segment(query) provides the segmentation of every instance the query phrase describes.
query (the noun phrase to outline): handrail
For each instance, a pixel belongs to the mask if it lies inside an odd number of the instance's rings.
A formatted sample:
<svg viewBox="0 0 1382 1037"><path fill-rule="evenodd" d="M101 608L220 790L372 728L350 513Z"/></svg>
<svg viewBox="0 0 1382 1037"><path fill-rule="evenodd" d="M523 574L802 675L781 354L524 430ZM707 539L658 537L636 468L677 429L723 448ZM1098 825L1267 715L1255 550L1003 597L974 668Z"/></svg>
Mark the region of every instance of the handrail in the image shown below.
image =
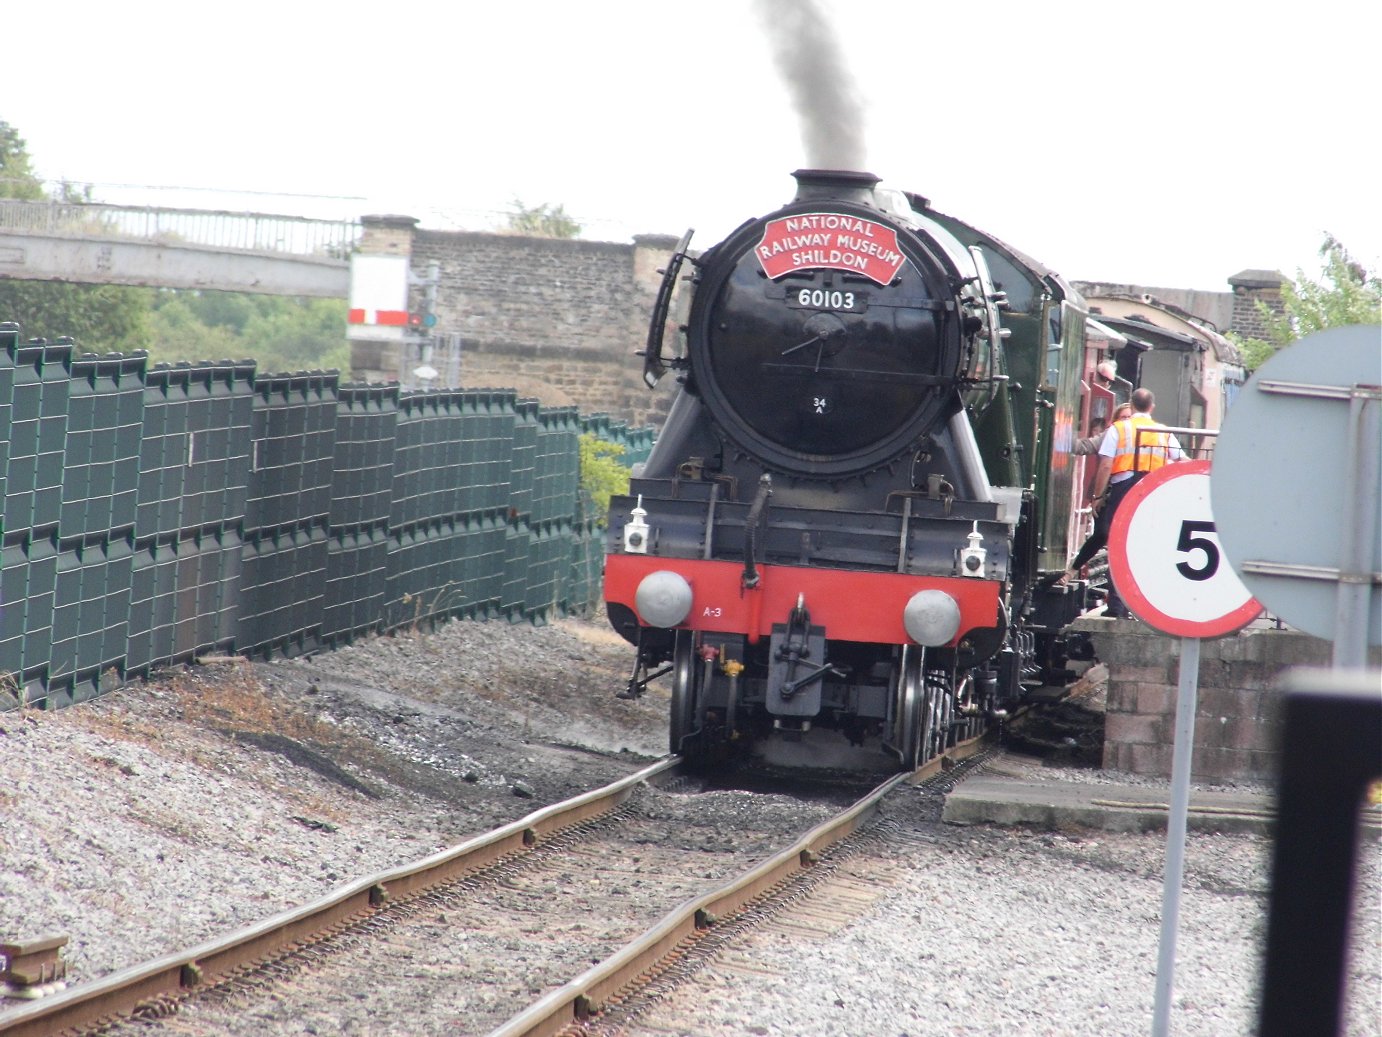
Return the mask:
<svg viewBox="0 0 1382 1037"><path fill-rule="evenodd" d="M1137 458L1144 448L1149 452L1165 452L1165 447L1149 446L1143 447L1143 436L1166 434L1189 437L1204 437L1211 442L1192 445L1180 441L1181 450L1187 459L1210 460L1213 452L1212 440L1220 434L1218 430L1205 429L1189 427L1177 427L1158 425L1145 425L1136 428L1134 438L1134 470L1137 470Z"/></svg>
<svg viewBox="0 0 1382 1037"><path fill-rule="evenodd" d="M344 258L352 252L361 235L361 223L351 220L325 220L281 214L139 206L124 206L92 202L0 199L0 231L54 236L135 239L166 245L191 245L230 250Z"/></svg>

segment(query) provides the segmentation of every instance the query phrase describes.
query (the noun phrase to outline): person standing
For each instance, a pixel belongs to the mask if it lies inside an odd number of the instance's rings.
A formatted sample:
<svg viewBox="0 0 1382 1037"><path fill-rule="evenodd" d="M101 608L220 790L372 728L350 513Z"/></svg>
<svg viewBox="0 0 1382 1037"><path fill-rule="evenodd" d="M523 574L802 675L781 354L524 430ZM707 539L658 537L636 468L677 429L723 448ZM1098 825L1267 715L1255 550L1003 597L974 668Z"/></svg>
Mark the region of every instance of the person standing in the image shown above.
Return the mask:
<svg viewBox="0 0 1382 1037"><path fill-rule="evenodd" d="M1107 530L1103 529L1097 520L1099 509L1097 502L1091 509L1095 513L1096 522L1089 535L1071 562L1069 567L1059 579L1056 585L1064 585L1075 579L1081 571L1105 545L1107 538ZM1084 456L1096 454L1102 442L1106 429L1102 422L1097 422L1094 434L1074 441L1071 454ZM1132 404L1124 401L1115 408L1112 419L1115 423L1132 416Z"/></svg>
<svg viewBox="0 0 1382 1037"><path fill-rule="evenodd" d="M1071 567L1062 579L1067 582L1106 544L1113 519L1121 502L1141 478L1167 463L1184 459L1184 455L1175 436L1163 430L1152 418L1156 399L1150 389L1140 388L1132 393L1132 415L1114 422L1105 433L1097 452L1100 460L1095 475L1090 503L1096 514L1095 530L1071 563ZM1128 618L1129 612L1111 584L1105 614L1115 618Z"/></svg>

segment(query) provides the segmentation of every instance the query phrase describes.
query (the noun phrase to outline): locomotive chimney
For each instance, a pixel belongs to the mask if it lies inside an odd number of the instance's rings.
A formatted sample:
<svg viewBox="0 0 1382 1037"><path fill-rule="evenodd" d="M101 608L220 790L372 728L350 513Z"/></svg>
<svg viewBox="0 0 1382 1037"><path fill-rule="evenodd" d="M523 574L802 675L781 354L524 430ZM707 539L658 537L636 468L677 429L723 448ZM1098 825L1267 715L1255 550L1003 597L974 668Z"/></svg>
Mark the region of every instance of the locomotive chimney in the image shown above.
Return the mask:
<svg viewBox="0 0 1382 1037"><path fill-rule="evenodd" d="M799 202L820 198L841 199L876 207L873 190L881 178L866 172L845 170L799 169L792 174L799 185L794 201Z"/></svg>

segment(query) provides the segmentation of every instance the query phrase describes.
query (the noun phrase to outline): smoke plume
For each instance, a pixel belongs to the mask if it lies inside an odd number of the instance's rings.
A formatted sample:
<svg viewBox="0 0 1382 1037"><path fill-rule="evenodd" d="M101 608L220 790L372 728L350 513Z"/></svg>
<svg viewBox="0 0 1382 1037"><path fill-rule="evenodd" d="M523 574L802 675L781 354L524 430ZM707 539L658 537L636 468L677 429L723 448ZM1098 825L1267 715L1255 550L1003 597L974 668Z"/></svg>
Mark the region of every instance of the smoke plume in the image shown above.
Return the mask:
<svg viewBox="0 0 1382 1037"><path fill-rule="evenodd" d="M793 107L798 114L808 167L863 170L866 156L863 106L831 28L829 16L818 0L754 0L757 14L772 47L775 63L791 95Z"/></svg>

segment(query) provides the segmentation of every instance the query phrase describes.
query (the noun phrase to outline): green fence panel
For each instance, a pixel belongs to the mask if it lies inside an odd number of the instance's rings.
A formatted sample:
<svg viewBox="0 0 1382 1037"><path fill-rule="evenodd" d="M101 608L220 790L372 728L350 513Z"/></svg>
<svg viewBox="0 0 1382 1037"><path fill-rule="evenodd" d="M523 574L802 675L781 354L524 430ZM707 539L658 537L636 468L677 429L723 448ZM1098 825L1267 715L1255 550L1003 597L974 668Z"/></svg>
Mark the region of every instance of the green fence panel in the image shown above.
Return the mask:
<svg viewBox="0 0 1382 1037"><path fill-rule="evenodd" d="M217 525L211 525L198 530L182 533L175 542L175 599L173 613L173 640L171 657L154 661L182 663L206 654L221 654L233 650L236 645L244 546L238 528Z"/></svg>
<svg viewBox="0 0 1382 1037"><path fill-rule="evenodd" d="M71 352L71 345L50 345L39 339L24 343L12 343L7 350L13 375L3 525L5 539L22 538L31 529L57 527L61 510Z"/></svg>
<svg viewBox="0 0 1382 1037"><path fill-rule="evenodd" d="M11 708L18 703L18 696L23 682L26 604L28 597L30 571L26 543L21 538L4 544L0 549L0 708Z"/></svg>
<svg viewBox="0 0 1382 1037"><path fill-rule="evenodd" d="M58 550L47 681L47 698L59 705L87 698L99 692L104 673L123 670L128 631L132 559L132 547L129 535L98 537L70 542Z"/></svg>
<svg viewBox="0 0 1382 1037"><path fill-rule="evenodd" d="M190 365L173 366L162 364L147 369L145 380L137 508L135 525L137 538L144 541L174 533L181 527L182 502L185 490L187 458Z"/></svg>
<svg viewBox="0 0 1382 1037"><path fill-rule="evenodd" d="M21 327L14 322L0 322L0 545L5 542L6 527L3 526L7 479L8 458L10 454L10 431L13 414L14 358L19 342ZM7 672L0 668L0 673Z"/></svg>
<svg viewBox="0 0 1382 1037"><path fill-rule="evenodd" d="M590 613L597 605L601 595L601 579L603 568L603 537L592 519L573 525L570 535L570 571L567 607L570 612L582 615Z"/></svg>
<svg viewBox="0 0 1382 1037"><path fill-rule="evenodd" d="M656 430L648 425L637 429L628 430L628 441L626 445L626 452L623 459L627 466L631 468L646 462L656 439Z"/></svg>
<svg viewBox="0 0 1382 1037"><path fill-rule="evenodd" d="M126 655L126 676L143 676L156 666L171 660L174 652L174 631L176 620L177 588L177 549L179 540L175 532L171 537L150 537L136 542L132 566L129 620L129 642Z"/></svg>
<svg viewBox="0 0 1382 1037"><path fill-rule="evenodd" d="M322 644L332 647L343 645L358 637L381 629L385 613L385 600L388 589L388 561L390 538L387 530L381 526L330 531L326 563L324 603L322 613Z"/></svg>
<svg viewBox="0 0 1382 1037"><path fill-rule="evenodd" d="M440 393L422 391L401 393L398 400L389 518L390 528L401 529L437 516L431 514L429 492L432 488L428 483L429 425L434 422L442 401Z"/></svg>
<svg viewBox="0 0 1382 1037"><path fill-rule="evenodd" d="M433 578L426 573L426 546L429 527L423 523L392 530L386 561L387 568L384 622L387 629L404 628L420 619L421 602L433 585Z"/></svg>
<svg viewBox="0 0 1382 1037"><path fill-rule="evenodd" d="M58 536L64 541L119 529L132 529L136 523L145 384L146 353L85 355L72 359Z"/></svg>
<svg viewBox="0 0 1382 1037"><path fill-rule="evenodd" d="M508 504L511 514L530 519L533 511L536 478L537 472L540 406L535 399L523 399L516 402L513 435L508 462L509 490Z"/></svg>
<svg viewBox="0 0 1382 1037"><path fill-rule="evenodd" d="M287 375L267 375L255 377L252 419L252 465L243 527L247 539L304 526L326 525L331 507L339 380L337 372L312 372Z"/></svg>
<svg viewBox="0 0 1382 1037"><path fill-rule="evenodd" d="M23 633L22 662L17 676L12 675L30 701L42 701L50 664L53 635L53 619L58 559L57 528L55 524L41 530L30 531L19 543L23 556L26 560L27 575L22 624Z"/></svg>
<svg viewBox="0 0 1382 1037"><path fill-rule="evenodd" d="M252 434L255 399L254 389L255 365L251 361L192 364L185 374L186 408L186 439L180 444L185 473L184 491L177 528L182 531L243 526L249 499L254 443Z"/></svg>
<svg viewBox="0 0 1382 1037"><path fill-rule="evenodd" d="M462 513L465 482L464 456L466 449L463 414L465 393L455 389L444 392L433 449L434 455L431 461L436 496L435 517L455 519Z"/></svg>
<svg viewBox="0 0 1382 1037"><path fill-rule="evenodd" d="M579 417L574 407L543 409L540 415L540 435L534 485L533 522L570 521L574 519L579 481Z"/></svg>
<svg viewBox="0 0 1382 1037"><path fill-rule="evenodd" d="M500 508L468 513L457 517L452 526L451 537L445 549L449 553L448 579L454 581L456 604L454 615L483 620L499 616L503 612L508 540L508 510Z"/></svg>
<svg viewBox="0 0 1382 1037"><path fill-rule="evenodd" d="M242 553L236 645L238 650L264 659L274 655L296 656L316 650L321 644L322 613L324 608L328 539L325 517L293 527L276 529L245 538Z"/></svg>
<svg viewBox="0 0 1382 1037"><path fill-rule="evenodd" d="M530 531L526 517L511 516L505 526L503 582L499 607L499 614L513 623L526 618L526 595L530 561L529 557Z"/></svg>
<svg viewBox="0 0 1382 1037"><path fill-rule="evenodd" d="M470 512L510 507L512 491L512 467L514 459L514 442L518 417L516 409L516 394L511 390L483 390L476 394L475 412L469 416L467 438L474 442L476 472L473 479L467 481L470 490L462 495L459 511Z"/></svg>
<svg viewBox="0 0 1382 1037"><path fill-rule="evenodd" d="M2 527L5 576L8 598L0 598L0 650L3 654L2 684L18 693L14 697L33 704L62 704L48 699L46 685L50 663L57 566L58 519L60 515L72 346L66 342L49 344L43 340L20 341L17 327L11 323L0 338L9 393ZM23 566L22 592L20 574L16 570Z"/></svg>
<svg viewBox="0 0 1382 1037"><path fill-rule="evenodd" d="M395 382L387 385L346 384L339 386L332 468L330 526L333 530L388 529L391 509L390 499L394 488L394 463L398 417L399 387Z"/></svg>
<svg viewBox="0 0 1382 1037"><path fill-rule="evenodd" d="M563 520L574 522L577 514L580 491L580 419L578 411L574 407L567 410L561 432L561 448L558 454L555 494L556 502L556 517Z"/></svg>
<svg viewBox="0 0 1382 1037"><path fill-rule="evenodd" d="M392 532L387 557L387 588L383 613L385 628L396 629L429 625L439 619L464 613L466 602L464 588L456 577L460 567L457 557L458 524L451 520L436 520Z"/></svg>
<svg viewBox="0 0 1382 1037"><path fill-rule="evenodd" d="M533 625L542 625L566 611L569 591L570 549L570 522L551 522L533 526L528 533L527 556L527 568L523 614Z"/></svg>

